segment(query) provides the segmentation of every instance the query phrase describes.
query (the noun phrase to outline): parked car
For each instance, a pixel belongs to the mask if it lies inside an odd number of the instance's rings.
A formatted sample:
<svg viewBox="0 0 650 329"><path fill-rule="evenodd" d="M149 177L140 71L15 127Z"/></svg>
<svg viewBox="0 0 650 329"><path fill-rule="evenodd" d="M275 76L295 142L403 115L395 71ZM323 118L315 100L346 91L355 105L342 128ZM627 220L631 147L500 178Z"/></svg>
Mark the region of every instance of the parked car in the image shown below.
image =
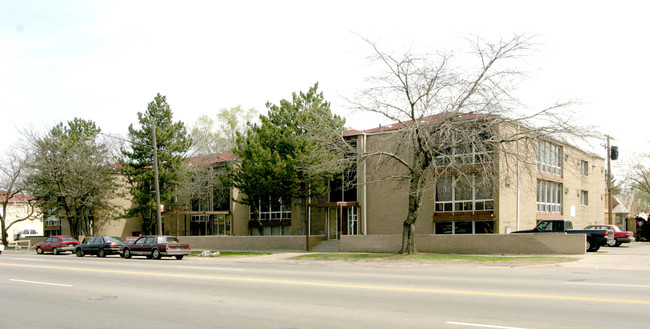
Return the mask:
<svg viewBox="0 0 650 329"><path fill-rule="evenodd" d="M14 234L14 240L20 240L24 239L28 237L39 236L41 236L36 229L32 228L25 228L21 230Z"/></svg>
<svg viewBox="0 0 650 329"><path fill-rule="evenodd" d="M611 241L615 241L613 236L614 232L610 229L599 229L583 230L573 229L572 221L559 219L557 220L544 220L538 223L536 227L530 230L523 230L512 232L515 233L554 233L577 234L586 234L586 252L595 252L602 246L606 245Z"/></svg>
<svg viewBox="0 0 650 329"><path fill-rule="evenodd" d="M118 255L120 254L119 250L120 246L124 244L124 242L120 237L112 236L98 236L94 237L86 237L82 243L74 247L74 252L77 257L82 257L85 255L96 255L99 257L104 257L107 255Z"/></svg>
<svg viewBox="0 0 650 329"><path fill-rule="evenodd" d="M58 235L49 237L43 242L38 243L34 246L37 254L42 254L45 252L51 252L56 255L62 252L73 251L74 247L79 244L79 241L68 235Z"/></svg>
<svg viewBox="0 0 650 329"><path fill-rule="evenodd" d="M1 254L3 250L4 252L4 245L2 241L0 239L0 254Z"/></svg>
<svg viewBox="0 0 650 329"><path fill-rule="evenodd" d="M590 225L584 228L587 229L605 229L614 231L614 241L608 240L607 245L611 247L617 247L624 243L630 243L635 241L634 233L630 231L622 231L619 227L615 225L596 224L594 225Z"/></svg>
<svg viewBox="0 0 650 329"><path fill-rule="evenodd" d="M173 256L180 260L191 252L189 244L181 244L176 237L170 236L142 236L132 243L127 243L120 247L120 252L123 257L127 259L131 258L133 256L145 256L148 258L159 259L164 256L169 257Z"/></svg>

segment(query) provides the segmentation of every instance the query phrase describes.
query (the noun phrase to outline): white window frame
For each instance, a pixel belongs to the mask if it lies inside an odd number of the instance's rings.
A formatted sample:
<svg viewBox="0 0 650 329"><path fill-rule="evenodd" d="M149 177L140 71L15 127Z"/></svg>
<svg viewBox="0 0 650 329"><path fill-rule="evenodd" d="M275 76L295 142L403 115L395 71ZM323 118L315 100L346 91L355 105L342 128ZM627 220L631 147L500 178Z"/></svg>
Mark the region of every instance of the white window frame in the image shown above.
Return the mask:
<svg viewBox="0 0 650 329"><path fill-rule="evenodd" d="M547 141L539 141L538 144L537 154L538 166L538 170L541 172L555 175L560 176L562 175L562 156L563 152L562 147L551 143Z"/></svg>
<svg viewBox="0 0 650 329"><path fill-rule="evenodd" d="M537 190L537 200L536 204L537 208L537 212L542 213L547 213L562 214L562 196L563 188L562 183L538 179Z"/></svg>
<svg viewBox="0 0 650 329"><path fill-rule="evenodd" d="M479 211L494 211L494 198L484 199L476 199L476 177L473 175L470 183L472 190L472 197L468 200L456 200L456 185L458 181L457 177L453 176L446 176L451 178L452 185L451 190L452 195L451 200L440 201L436 200L434 208L434 212L441 213L450 213L463 212L463 213ZM451 210L445 210L445 205L451 205ZM442 210L437 210L437 205L442 205ZM477 209L477 204L481 205L482 209ZM468 206L472 209L464 209Z"/></svg>

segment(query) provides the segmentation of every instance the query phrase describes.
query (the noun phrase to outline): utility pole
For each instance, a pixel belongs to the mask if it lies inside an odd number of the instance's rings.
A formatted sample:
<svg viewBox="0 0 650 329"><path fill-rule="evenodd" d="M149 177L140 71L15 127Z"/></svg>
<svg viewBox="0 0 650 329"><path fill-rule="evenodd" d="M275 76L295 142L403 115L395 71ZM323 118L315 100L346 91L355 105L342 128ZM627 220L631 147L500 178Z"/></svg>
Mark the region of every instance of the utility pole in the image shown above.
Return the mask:
<svg viewBox="0 0 650 329"><path fill-rule="evenodd" d="M608 224L613 225L612 218L612 192L611 169L611 157L610 136L606 134L607 142L607 183L608 205Z"/></svg>
<svg viewBox="0 0 650 329"><path fill-rule="evenodd" d="M155 127L155 122L152 117L151 126L152 130L153 148L153 156L154 180L156 200L156 206L157 228L157 234L163 235L161 214L160 193L159 181L158 164L157 147Z"/></svg>

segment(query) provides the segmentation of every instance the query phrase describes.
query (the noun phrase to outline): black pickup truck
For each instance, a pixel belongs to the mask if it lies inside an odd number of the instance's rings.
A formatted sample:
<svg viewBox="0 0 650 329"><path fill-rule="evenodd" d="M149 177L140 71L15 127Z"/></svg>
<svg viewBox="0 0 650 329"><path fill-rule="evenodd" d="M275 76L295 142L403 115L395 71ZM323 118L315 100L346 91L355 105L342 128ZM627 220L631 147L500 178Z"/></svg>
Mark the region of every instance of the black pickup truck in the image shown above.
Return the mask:
<svg viewBox="0 0 650 329"><path fill-rule="evenodd" d="M534 229L528 230L523 230L512 232L515 233L555 233L578 234L586 234L586 251L591 252L595 252L602 246L607 244L608 240L614 240L614 232L609 230L585 230L573 229L573 223L569 220L543 220Z"/></svg>

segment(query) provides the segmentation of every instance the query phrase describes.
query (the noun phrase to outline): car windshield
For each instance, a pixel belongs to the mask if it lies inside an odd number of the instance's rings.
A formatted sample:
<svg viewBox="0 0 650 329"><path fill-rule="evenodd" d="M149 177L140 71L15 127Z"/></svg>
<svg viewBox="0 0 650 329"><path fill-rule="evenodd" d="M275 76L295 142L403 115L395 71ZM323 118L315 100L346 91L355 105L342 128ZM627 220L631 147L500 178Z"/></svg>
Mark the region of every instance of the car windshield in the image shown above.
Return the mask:
<svg viewBox="0 0 650 329"><path fill-rule="evenodd" d="M176 237L160 237L159 239L159 243L177 243L179 242Z"/></svg>
<svg viewBox="0 0 650 329"><path fill-rule="evenodd" d="M124 241L121 238L112 236L111 237L107 237L105 238L107 242L120 242L120 243Z"/></svg>
<svg viewBox="0 0 650 329"><path fill-rule="evenodd" d="M71 237L60 237L60 238L62 242L71 241L75 241L75 239Z"/></svg>

